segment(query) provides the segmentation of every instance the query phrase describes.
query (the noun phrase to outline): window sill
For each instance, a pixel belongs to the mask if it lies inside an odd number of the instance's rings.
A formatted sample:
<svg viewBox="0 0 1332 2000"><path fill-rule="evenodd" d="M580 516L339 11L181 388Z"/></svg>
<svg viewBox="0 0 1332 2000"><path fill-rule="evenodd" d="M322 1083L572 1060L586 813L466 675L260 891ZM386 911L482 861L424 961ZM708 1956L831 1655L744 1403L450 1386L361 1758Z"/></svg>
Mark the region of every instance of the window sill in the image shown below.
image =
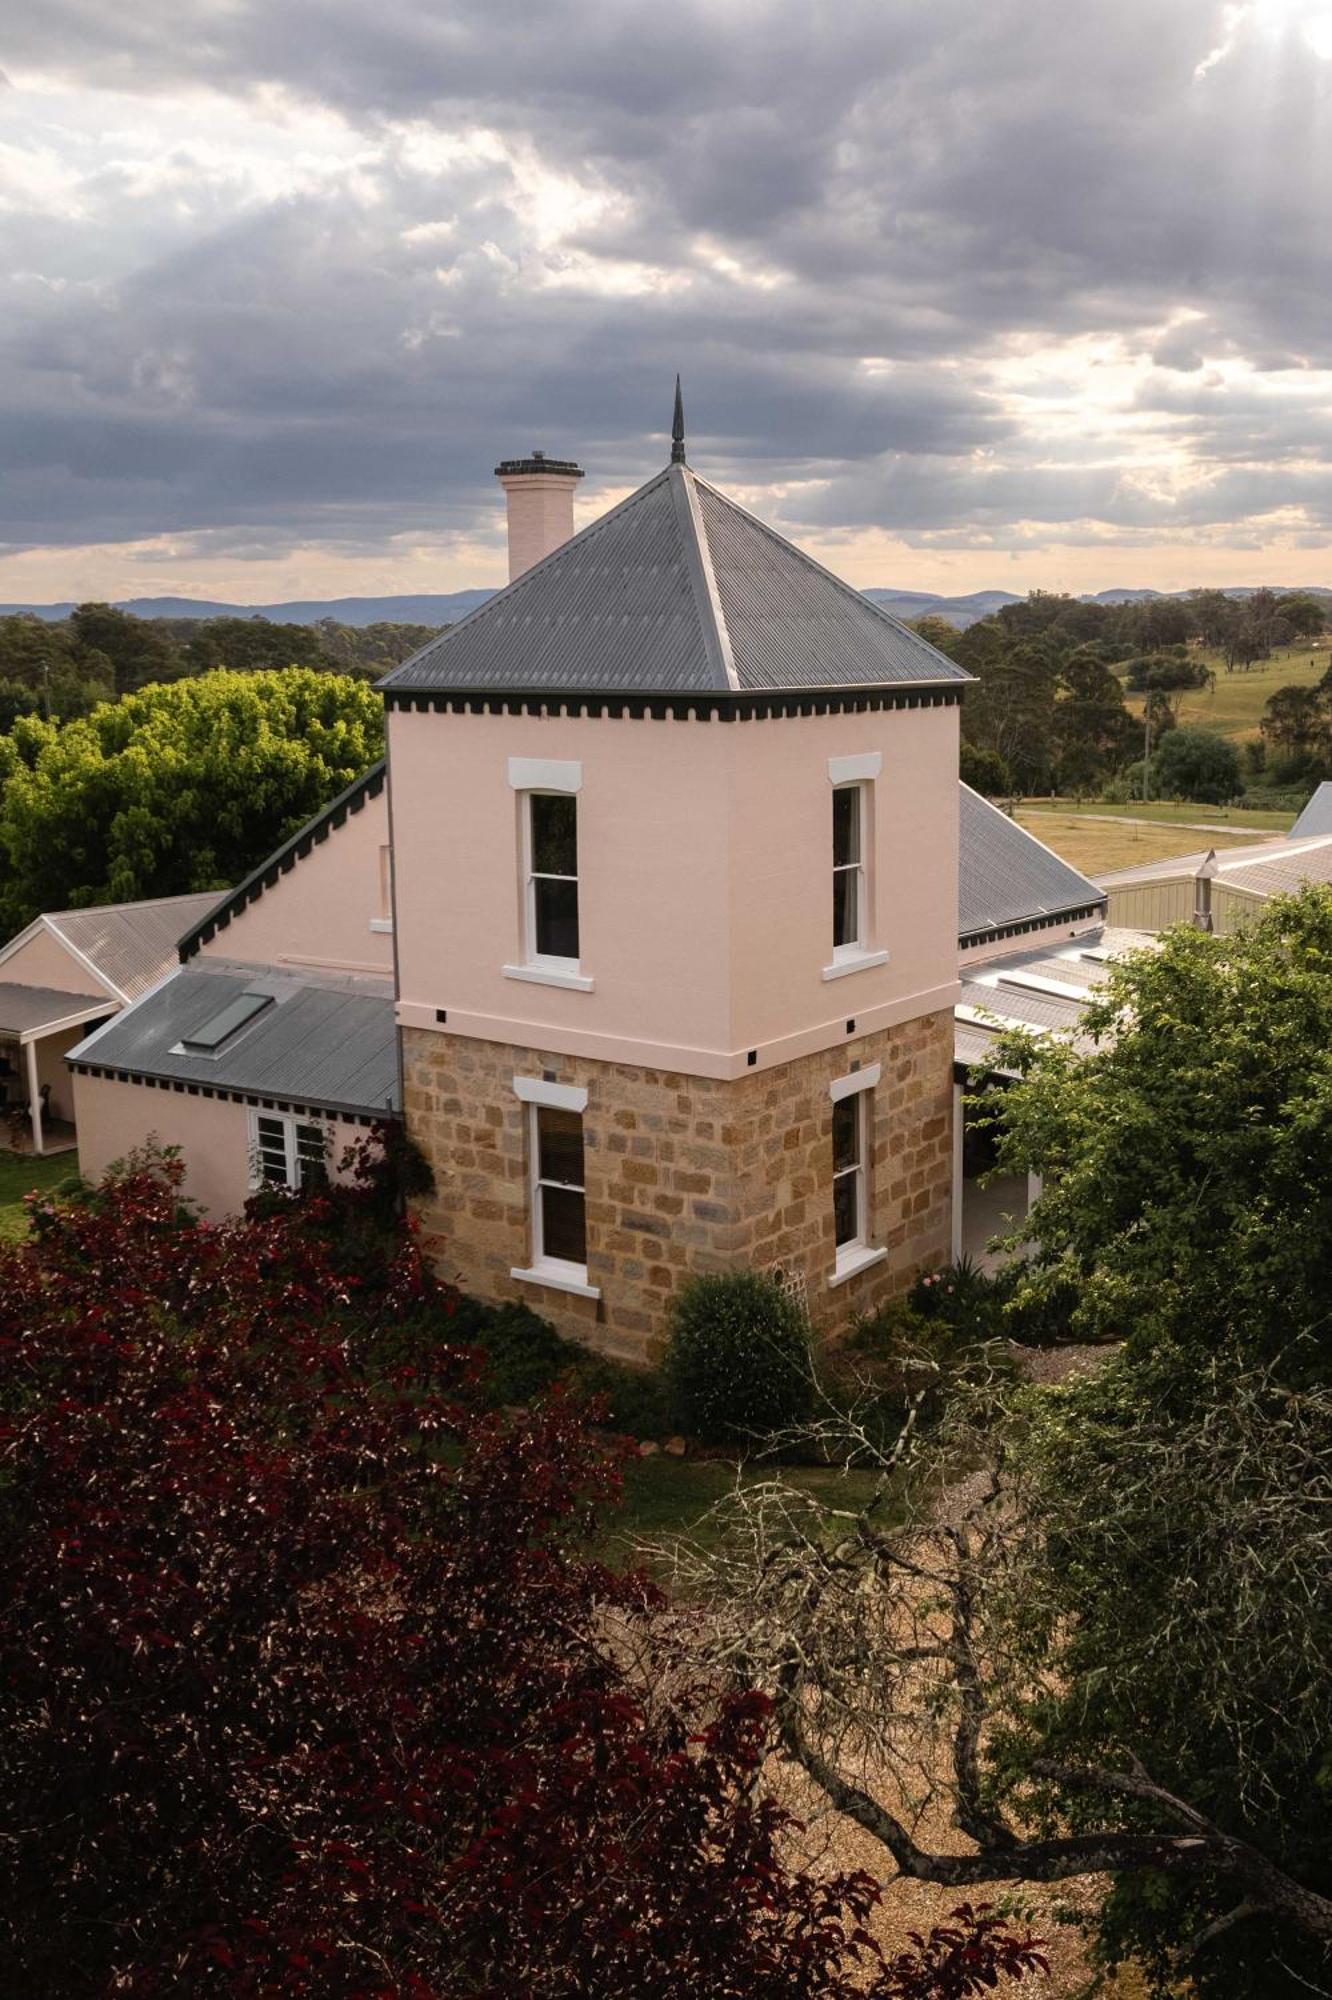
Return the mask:
<svg viewBox="0 0 1332 2000"><path fill-rule="evenodd" d="M825 982L841 978L857 972L884 965L888 962L889 954L886 950L860 953L837 960L822 969L822 978Z"/></svg>
<svg viewBox="0 0 1332 2000"><path fill-rule="evenodd" d="M838 1251L834 1273L828 1280L829 1289L836 1288L862 1272L885 1260L888 1254L886 1248L855 1244L846 1246Z"/></svg>
<svg viewBox="0 0 1332 2000"><path fill-rule="evenodd" d="M594 1300L600 1300L600 1289L587 1284L585 1276L581 1279L576 1275L580 1267L549 1260L530 1268L512 1267L509 1276L517 1280L563 1291Z"/></svg>
<svg viewBox="0 0 1332 2000"><path fill-rule="evenodd" d="M582 974L534 964L530 965L506 965L502 968L503 976L507 978L579 991L590 992L594 990L594 979Z"/></svg>
<svg viewBox="0 0 1332 2000"><path fill-rule="evenodd" d="M393 935L394 926L391 919L370 919L369 924L369 929L372 933Z"/></svg>

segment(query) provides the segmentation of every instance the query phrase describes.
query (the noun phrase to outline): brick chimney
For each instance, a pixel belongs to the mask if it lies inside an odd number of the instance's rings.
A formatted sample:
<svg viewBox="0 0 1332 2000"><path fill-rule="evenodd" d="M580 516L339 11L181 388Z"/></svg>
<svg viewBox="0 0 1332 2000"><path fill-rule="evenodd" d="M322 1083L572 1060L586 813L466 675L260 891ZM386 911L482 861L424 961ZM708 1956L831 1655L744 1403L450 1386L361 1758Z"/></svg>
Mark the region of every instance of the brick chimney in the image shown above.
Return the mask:
<svg viewBox="0 0 1332 2000"><path fill-rule="evenodd" d="M547 459L543 452L535 449L528 458L503 461L494 469L507 498L509 573L511 583L573 535L573 491L584 473L575 462Z"/></svg>

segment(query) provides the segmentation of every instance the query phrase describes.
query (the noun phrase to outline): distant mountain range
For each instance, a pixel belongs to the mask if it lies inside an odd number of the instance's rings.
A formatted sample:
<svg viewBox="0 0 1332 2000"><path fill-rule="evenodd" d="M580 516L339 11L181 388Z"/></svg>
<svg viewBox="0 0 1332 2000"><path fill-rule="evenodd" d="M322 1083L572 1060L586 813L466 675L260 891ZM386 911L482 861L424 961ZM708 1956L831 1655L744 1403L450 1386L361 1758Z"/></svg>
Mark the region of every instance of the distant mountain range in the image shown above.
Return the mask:
<svg viewBox="0 0 1332 2000"><path fill-rule="evenodd" d="M141 598L121 601L118 607L143 618L188 619L261 616L277 623L310 624L326 618L357 628L381 622L438 626L457 622L495 593L484 589L469 589L451 593L298 601L252 606L175 597ZM935 614L962 629L1007 605L1021 601L1021 593L991 589L953 597L928 592L872 587L863 593L904 622ZM1115 605L1189 593L1117 588L1084 595L1083 601ZM72 602L49 604L0 604L0 615L30 613L52 622L65 618L75 607ZM1254 586L1227 587L1225 595L1241 599L1253 594ZM1332 601L1332 589L1298 586L1315 596Z"/></svg>
<svg viewBox="0 0 1332 2000"><path fill-rule="evenodd" d="M327 618L356 628L382 622L435 625L457 622L495 593L486 589L468 589L452 593L299 601L249 606L217 601L170 597L117 600L116 607L143 618L204 620L221 617L263 617L275 623L309 624ZM75 607L73 601L53 604L18 603L0 604L0 615L30 613L51 622L66 618Z"/></svg>

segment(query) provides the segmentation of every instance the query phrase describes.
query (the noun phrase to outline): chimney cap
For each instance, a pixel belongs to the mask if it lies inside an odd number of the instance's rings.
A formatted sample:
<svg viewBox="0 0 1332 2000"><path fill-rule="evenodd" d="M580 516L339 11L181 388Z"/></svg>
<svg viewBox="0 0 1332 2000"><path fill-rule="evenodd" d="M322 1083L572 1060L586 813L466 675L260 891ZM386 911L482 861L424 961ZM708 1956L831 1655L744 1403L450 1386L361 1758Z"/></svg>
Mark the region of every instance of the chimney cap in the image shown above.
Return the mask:
<svg viewBox="0 0 1332 2000"><path fill-rule="evenodd" d="M550 475L562 478L581 478L586 475L576 462L549 458L543 451L534 449L527 458L502 460L495 468L495 476L501 478L520 475Z"/></svg>

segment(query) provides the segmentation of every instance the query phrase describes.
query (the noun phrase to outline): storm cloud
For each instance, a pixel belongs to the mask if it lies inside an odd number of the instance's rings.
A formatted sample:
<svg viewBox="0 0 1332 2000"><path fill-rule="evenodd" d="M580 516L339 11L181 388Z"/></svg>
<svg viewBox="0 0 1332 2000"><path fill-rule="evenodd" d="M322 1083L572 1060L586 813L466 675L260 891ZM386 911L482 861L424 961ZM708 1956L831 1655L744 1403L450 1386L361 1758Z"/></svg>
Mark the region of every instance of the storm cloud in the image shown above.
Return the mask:
<svg viewBox="0 0 1332 2000"><path fill-rule="evenodd" d="M535 445L580 457L593 500L626 491L658 465L675 369L686 376L693 462L834 560L838 545L1000 554L1088 544L1112 554L1159 545L1310 549L1332 526L1332 232L1332 1L1096 0L1075 9L1035 0L713 0L691 6L557 0L355 0L49 0L8 24L0 92L0 551L153 547L155 561L202 577L221 557L263 564L304 549L347 563L431 549L447 588L496 545L493 463Z"/></svg>

